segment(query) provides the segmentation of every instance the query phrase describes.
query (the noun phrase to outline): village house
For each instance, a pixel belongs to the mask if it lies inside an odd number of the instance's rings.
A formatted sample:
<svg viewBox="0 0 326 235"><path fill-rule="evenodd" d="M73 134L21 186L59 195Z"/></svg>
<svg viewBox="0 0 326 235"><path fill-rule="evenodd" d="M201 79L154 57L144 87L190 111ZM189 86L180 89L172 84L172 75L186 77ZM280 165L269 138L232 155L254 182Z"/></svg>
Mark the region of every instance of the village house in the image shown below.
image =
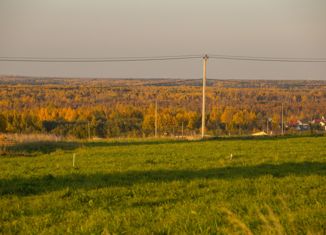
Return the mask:
<svg viewBox="0 0 326 235"><path fill-rule="evenodd" d="M316 125L322 127L322 129L326 131L326 119L324 117L323 115L321 119L315 119L311 121L311 124Z"/></svg>

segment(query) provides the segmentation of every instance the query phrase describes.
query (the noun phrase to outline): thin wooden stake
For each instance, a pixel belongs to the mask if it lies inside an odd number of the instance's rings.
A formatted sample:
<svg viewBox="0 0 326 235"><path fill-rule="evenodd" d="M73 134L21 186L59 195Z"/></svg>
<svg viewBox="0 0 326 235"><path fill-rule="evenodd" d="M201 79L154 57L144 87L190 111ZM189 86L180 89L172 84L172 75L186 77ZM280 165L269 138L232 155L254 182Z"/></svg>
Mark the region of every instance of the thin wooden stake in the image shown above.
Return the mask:
<svg viewBox="0 0 326 235"><path fill-rule="evenodd" d="M74 152L73 157L73 168L75 168L75 160L76 154Z"/></svg>

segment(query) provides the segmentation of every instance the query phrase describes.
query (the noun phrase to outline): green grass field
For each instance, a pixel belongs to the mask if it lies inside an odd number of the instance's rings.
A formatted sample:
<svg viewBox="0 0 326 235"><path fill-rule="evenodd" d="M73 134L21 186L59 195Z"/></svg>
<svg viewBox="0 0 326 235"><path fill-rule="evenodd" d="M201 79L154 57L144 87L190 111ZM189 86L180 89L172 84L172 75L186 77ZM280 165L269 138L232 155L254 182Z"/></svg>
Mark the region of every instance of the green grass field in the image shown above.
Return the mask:
<svg viewBox="0 0 326 235"><path fill-rule="evenodd" d="M253 139L249 140L225 139L194 142L162 140L74 143L61 143L31 144L12 147L12 155L0 156L0 233L5 234L326 234L326 137L302 137L295 138ZM72 167L72 154L76 152L76 169Z"/></svg>

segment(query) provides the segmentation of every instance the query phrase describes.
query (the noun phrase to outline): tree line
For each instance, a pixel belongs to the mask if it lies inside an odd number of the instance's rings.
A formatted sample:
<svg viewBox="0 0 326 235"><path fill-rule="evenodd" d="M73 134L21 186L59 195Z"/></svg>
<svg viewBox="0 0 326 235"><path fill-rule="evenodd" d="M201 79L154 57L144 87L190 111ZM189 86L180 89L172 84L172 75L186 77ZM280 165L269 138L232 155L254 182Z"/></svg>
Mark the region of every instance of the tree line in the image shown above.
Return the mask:
<svg viewBox="0 0 326 235"><path fill-rule="evenodd" d="M155 125L155 102L158 101L157 120L157 128L160 135L190 135L199 133L201 125L201 87L197 85L189 85L181 83L174 84L154 83L147 84L146 81L136 80L123 81L119 80L88 80L76 81L67 79L53 84L46 79L43 84L38 81L25 84L18 80L9 84L0 84L0 132L17 133L49 133L64 136L72 136L78 138L98 137L102 138L128 136L133 137L150 136L154 135ZM299 119L306 121L323 116L326 109L326 92L324 86L313 86L309 90L290 81L286 88L280 86L277 81L273 87L269 81L268 87L250 87L251 81L246 84L242 81L229 83L221 81L210 85L207 89L207 109L206 124L208 133L214 135L237 134L247 134L267 128L276 132L280 132L281 112L281 103L284 105L285 122L294 122Z"/></svg>

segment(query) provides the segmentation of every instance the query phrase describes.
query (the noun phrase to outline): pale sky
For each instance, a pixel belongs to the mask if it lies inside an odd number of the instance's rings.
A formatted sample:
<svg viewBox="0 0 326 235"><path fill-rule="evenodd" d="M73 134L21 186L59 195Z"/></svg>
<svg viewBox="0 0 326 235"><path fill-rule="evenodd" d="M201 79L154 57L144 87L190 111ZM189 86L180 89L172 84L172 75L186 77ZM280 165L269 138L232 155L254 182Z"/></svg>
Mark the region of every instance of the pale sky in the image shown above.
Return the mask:
<svg viewBox="0 0 326 235"><path fill-rule="evenodd" d="M155 56L201 54L221 54L278 57L312 57L326 58L326 0L320 0L0 0L0 57L107 57L130 56ZM127 78L200 78L202 74L201 60L187 61L118 63L44 63L0 62L0 74L13 75L42 76L88 77ZM210 60L208 64L208 78L220 79L326 79L326 64L295 64L220 61Z"/></svg>

